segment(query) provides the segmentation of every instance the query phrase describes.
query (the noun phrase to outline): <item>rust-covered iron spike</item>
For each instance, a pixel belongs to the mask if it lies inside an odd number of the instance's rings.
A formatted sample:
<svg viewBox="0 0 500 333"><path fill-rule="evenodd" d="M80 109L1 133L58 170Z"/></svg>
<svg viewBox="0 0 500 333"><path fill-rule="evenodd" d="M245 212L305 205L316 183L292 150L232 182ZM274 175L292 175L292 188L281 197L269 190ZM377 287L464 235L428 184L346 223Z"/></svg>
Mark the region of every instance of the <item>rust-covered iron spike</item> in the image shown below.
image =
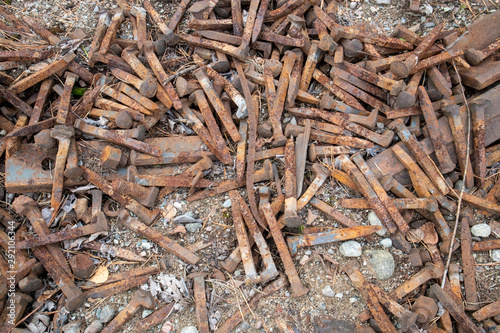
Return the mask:
<svg viewBox="0 0 500 333"><path fill-rule="evenodd" d="M269 203L262 205L261 209L266 220L274 240L278 249L278 251L283 262L288 279L289 279L293 294L296 298L307 294L309 289L304 286L299 276L294 264L286 243L275 217L272 211Z"/></svg>
<svg viewBox="0 0 500 333"><path fill-rule="evenodd" d="M298 248L303 247L324 244L363 237L370 235L382 229L382 226L357 226L348 228L333 230L328 232L316 233L298 236L292 236L287 238L287 243L292 255L297 254Z"/></svg>
<svg viewBox="0 0 500 333"><path fill-rule="evenodd" d="M183 247L176 242L166 237L160 232L150 227L136 219L131 217L129 213L125 210L122 210L119 214L118 218L120 223L135 232L153 241L170 252L189 263L194 265L198 262L200 258L193 253L187 249Z"/></svg>

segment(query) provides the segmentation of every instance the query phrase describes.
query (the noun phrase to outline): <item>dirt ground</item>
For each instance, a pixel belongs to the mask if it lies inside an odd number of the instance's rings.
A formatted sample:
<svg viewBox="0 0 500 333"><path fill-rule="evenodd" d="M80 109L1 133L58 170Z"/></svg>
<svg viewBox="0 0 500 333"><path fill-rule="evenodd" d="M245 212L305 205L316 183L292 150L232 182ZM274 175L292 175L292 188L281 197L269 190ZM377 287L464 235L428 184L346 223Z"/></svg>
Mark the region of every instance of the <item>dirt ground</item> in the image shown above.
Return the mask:
<svg viewBox="0 0 500 333"><path fill-rule="evenodd" d="M219 262L227 257L237 244L231 216L231 208L227 206L228 194L191 203L186 202L187 192L180 190L169 195L160 205L165 216L156 223L155 228L161 231L174 229L173 217L188 213L201 220L202 228L171 236L183 246L202 241L211 245L197 252L201 259L198 265L192 266L169 255L162 248L125 230L120 230L113 222L111 231L105 239L113 244L128 248L150 258L146 266L164 257L168 268L159 275L151 277L148 287L151 291L160 291L158 283L170 275L185 282L191 291L191 281L186 278L191 272L207 272L207 298L212 329L216 328L263 287L259 285L241 285L245 273L241 264L233 275L225 274L225 282L214 277L214 268L219 268ZM284 288L273 295L262 300L256 310L237 328L236 332L313 332L314 317L328 317L356 321L356 316L366 308L366 303L345 274L339 270L349 259L340 255L338 242L299 250L295 260L301 279L310 290L307 295L299 298L290 297L290 289ZM382 32L390 33L398 23L408 27L420 25L419 33L424 34L438 23L445 23L445 29L465 26L477 16L496 9L499 0L450 1L422 2L422 13L413 13L408 10L409 1L389 0L390 4L378 4L386 1L345 1L339 8L339 19L350 25L366 20ZM13 0L11 6L17 11L38 18L52 31L61 36L67 36L73 29L82 28L92 37L96 22L96 14L104 10L112 10L118 6L111 0L61 0L53 1L31 0ZM376 284L386 291L391 291L417 271L409 263L406 255L393 247L389 247L396 263L394 275L386 281L377 280L367 268L364 258L357 259L367 280ZM319 197L362 224L367 225L368 211L345 210L338 206L340 199L361 196L335 182L323 185ZM477 266L478 287L481 293L481 302L496 300L500 294L500 281L499 266ZM70 320L84 320L88 326L96 317L96 313L106 304L111 304L117 311L126 305L132 293L125 293L92 303L88 302L79 310L70 314ZM167 320L172 323L174 332L180 332L184 327L197 324L193 300L181 294L173 298L179 303L179 310L171 314ZM330 218L308 205L300 214L306 220L309 213L319 215L310 226L334 228L338 226ZM167 20L175 11L176 1L150 1ZM218 180L234 177L235 171L217 164L206 178ZM117 259L100 262L107 266L110 273L132 269L138 265L125 265ZM383 237L375 236L375 243L360 239L363 249L383 249L379 242ZM477 253L476 261L481 265L491 262L488 253ZM127 326L129 332L131 327L151 311L144 311L135 317ZM129 24L119 32L120 38L132 38ZM167 52L166 57L174 57L181 54L181 46ZM334 297L325 296L322 291L328 285L335 293ZM284 162L278 158L279 168ZM291 234L297 230L285 230ZM152 331L161 331L159 326ZM179 166L180 171L187 166ZM162 299L158 292L157 299Z"/></svg>

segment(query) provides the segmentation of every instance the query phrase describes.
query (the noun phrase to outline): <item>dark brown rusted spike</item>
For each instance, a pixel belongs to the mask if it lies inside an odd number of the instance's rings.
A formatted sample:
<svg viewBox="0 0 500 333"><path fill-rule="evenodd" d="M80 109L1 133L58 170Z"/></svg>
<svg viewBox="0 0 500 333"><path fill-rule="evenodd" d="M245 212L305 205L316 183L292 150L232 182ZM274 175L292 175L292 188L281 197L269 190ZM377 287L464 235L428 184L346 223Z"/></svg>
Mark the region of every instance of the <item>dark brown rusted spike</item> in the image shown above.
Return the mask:
<svg viewBox="0 0 500 333"><path fill-rule="evenodd" d="M439 162L439 169L442 174L447 174L455 169L455 164L452 162L445 145L443 143L441 132L438 124L437 117L433 108L431 102L427 93L423 86L418 87L418 92L420 103L421 109L424 116L431 139L433 143L435 153Z"/></svg>
<svg viewBox="0 0 500 333"><path fill-rule="evenodd" d="M465 310L470 311L475 311L479 309L479 300L476 282L476 276L475 261L472 250L472 237L467 218L461 218L461 248L462 258L463 278L465 289Z"/></svg>
<svg viewBox="0 0 500 333"><path fill-rule="evenodd" d="M120 223L128 228L133 231L153 241L163 248L189 263L195 265L200 259L193 253L180 245L176 242L166 237L160 232L150 227L136 219L131 217L129 213L125 210L122 210L119 214L118 219Z"/></svg>
<svg viewBox="0 0 500 333"><path fill-rule="evenodd" d="M476 186L481 187L486 179L486 168L485 135L485 121L484 110L491 105L491 100L479 100L475 99L470 105L473 128L474 150L473 169L476 176Z"/></svg>

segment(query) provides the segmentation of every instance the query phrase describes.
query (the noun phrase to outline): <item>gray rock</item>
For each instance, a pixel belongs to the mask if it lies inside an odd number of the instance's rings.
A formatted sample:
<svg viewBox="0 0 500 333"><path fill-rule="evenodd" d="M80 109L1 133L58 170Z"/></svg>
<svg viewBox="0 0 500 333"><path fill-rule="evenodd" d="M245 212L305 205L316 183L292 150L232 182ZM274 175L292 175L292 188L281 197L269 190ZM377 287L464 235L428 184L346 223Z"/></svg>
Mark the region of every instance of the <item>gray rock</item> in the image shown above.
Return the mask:
<svg viewBox="0 0 500 333"><path fill-rule="evenodd" d="M386 280L393 276L395 265L394 259L391 253L387 251L383 250L364 250L364 256L368 267L379 280Z"/></svg>
<svg viewBox="0 0 500 333"><path fill-rule="evenodd" d="M377 225L382 226L382 229L376 232L376 234L380 236L384 236L386 234L387 230L378 217L375 213L374 211L370 211L367 218L370 225Z"/></svg>
<svg viewBox="0 0 500 333"><path fill-rule="evenodd" d="M353 9L355 9L357 6L357 2L351 2L350 4L350 8Z"/></svg>
<svg viewBox="0 0 500 333"><path fill-rule="evenodd" d="M362 252L362 249L361 244L355 241L351 240L352 241L347 241L341 244L339 248L340 253L344 256L349 257L357 257L361 256Z"/></svg>
<svg viewBox="0 0 500 333"><path fill-rule="evenodd" d="M491 252L491 257L494 262L500 262L500 249L496 249Z"/></svg>
<svg viewBox="0 0 500 333"><path fill-rule="evenodd" d="M325 286L322 290L322 294L327 297L335 297L335 293L332 289L330 285Z"/></svg>
<svg viewBox="0 0 500 333"><path fill-rule="evenodd" d="M94 320L85 330L84 333L99 333L103 328L103 324L98 320Z"/></svg>
<svg viewBox="0 0 500 333"><path fill-rule="evenodd" d="M198 331L196 327L194 326L188 326L184 327L181 331L181 333L198 333Z"/></svg>
<svg viewBox="0 0 500 333"><path fill-rule="evenodd" d="M82 322L80 321L73 321L67 324L62 327L62 332L65 333L80 333L82 329Z"/></svg>
<svg viewBox="0 0 500 333"><path fill-rule="evenodd" d="M471 232L473 236L478 237L489 237L491 233L491 228L488 224L484 223L480 223L482 224L477 224L471 227Z"/></svg>
<svg viewBox="0 0 500 333"><path fill-rule="evenodd" d="M392 240L389 238L385 238L380 241L380 245L385 248L388 248L392 246Z"/></svg>
<svg viewBox="0 0 500 333"><path fill-rule="evenodd" d="M178 216L172 221L175 223L199 223L202 221L191 216L186 213L186 214Z"/></svg>
<svg viewBox="0 0 500 333"><path fill-rule="evenodd" d="M116 313L114 308L109 305L105 305L101 310L98 316L99 317L99 321L104 324L108 323L115 317Z"/></svg>
<svg viewBox="0 0 500 333"><path fill-rule="evenodd" d="M391 3L391 1L389 0L376 0L376 3L380 5L390 5Z"/></svg>
<svg viewBox="0 0 500 333"><path fill-rule="evenodd" d="M193 233L195 232L202 227L202 224L200 223L188 223L190 224L186 224L185 227L188 232Z"/></svg>
<svg viewBox="0 0 500 333"><path fill-rule="evenodd" d="M231 206L231 199L227 199L223 204L223 207L226 208L230 208Z"/></svg>

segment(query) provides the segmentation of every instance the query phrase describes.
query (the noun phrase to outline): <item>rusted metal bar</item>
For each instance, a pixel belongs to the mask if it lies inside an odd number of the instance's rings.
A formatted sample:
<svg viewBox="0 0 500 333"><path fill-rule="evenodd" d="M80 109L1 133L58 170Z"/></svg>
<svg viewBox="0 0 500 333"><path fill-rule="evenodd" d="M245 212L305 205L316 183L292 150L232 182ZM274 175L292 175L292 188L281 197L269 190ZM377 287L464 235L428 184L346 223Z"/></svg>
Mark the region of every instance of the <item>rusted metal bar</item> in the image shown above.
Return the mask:
<svg viewBox="0 0 500 333"><path fill-rule="evenodd" d="M404 81L400 80L394 80L375 74L347 61L343 61L341 65L338 65L339 67L363 80L371 83L381 88L389 91L392 96L398 95L405 87Z"/></svg>
<svg viewBox="0 0 500 333"><path fill-rule="evenodd" d="M33 109L26 103L21 99L15 95L12 91L6 89L2 86L0 86L0 97L2 98L11 104L17 109L23 113L28 116L31 116L33 113Z"/></svg>
<svg viewBox="0 0 500 333"><path fill-rule="evenodd" d="M127 209L131 211L148 225L151 225L158 217L161 212L158 208L151 211L146 208L134 199L123 193L117 192L115 190L103 177L91 170L84 167L81 168L84 170L83 176L86 180L100 189L106 194L119 203L120 203L121 207Z"/></svg>
<svg viewBox="0 0 500 333"><path fill-rule="evenodd" d="M326 157L332 157L336 155L344 154L348 154L350 152L349 148L342 146L317 146L317 145L313 143L309 146L308 153L308 158L310 162L314 162L317 158Z"/></svg>
<svg viewBox="0 0 500 333"><path fill-rule="evenodd" d="M103 55L107 53L114 41L117 32L125 16L122 10L117 10L112 17L109 25L100 43L98 53Z"/></svg>
<svg viewBox="0 0 500 333"><path fill-rule="evenodd" d="M424 209L430 212L435 212L438 208L437 201L433 198L401 198L399 199L392 199L393 204L395 205L397 209ZM364 199L341 199L341 205L343 208L356 209L370 209L368 202Z"/></svg>
<svg viewBox="0 0 500 333"><path fill-rule="evenodd" d="M455 302L448 293L443 290L439 285L433 284L430 288L430 292L434 294L443 306L454 318L461 327L467 332L475 332L479 333L480 329L476 326L474 324L459 306Z"/></svg>
<svg viewBox="0 0 500 333"><path fill-rule="evenodd" d="M210 40L195 36L184 34L180 34L179 37L184 41L190 44L222 52L226 54L236 58L239 60L244 61L245 57L240 51L237 47L216 41Z"/></svg>
<svg viewBox="0 0 500 333"><path fill-rule="evenodd" d="M439 171L428 155L422 148L419 143L416 139L408 130L400 118L391 123L389 127L395 129L398 135L408 148L417 161L429 177L430 179L443 195L448 194L449 190L448 186L443 179ZM395 147L398 147L394 145L393 152Z"/></svg>
<svg viewBox="0 0 500 333"><path fill-rule="evenodd" d="M287 90L289 86L289 82L291 73L295 62L297 58L296 54L292 52L287 52L284 57L283 62L283 67L281 73L277 91L276 92L276 96L273 102L269 111L270 119L273 129L273 141L272 145L276 147L279 146L285 145L286 139L283 135L281 127L281 117L285 101Z"/></svg>
<svg viewBox="0 0 500 333"><path fill-rule="evenodd" d="M71 104L70 104L73 87L77 80L78 80L78 76L75 74L70 72L66 72L65 77L66 75L66 81L65 81L63 93L59 104L58 113L56 118L56 122L63 125L67 124L68 113L69 113L71 108Z"/></svg>
<svg viewBox="0 0 500 333"><path fill-rule="evenodd" d="M31 125L37 123L40 119L43 112L44 107L46 103L51 90L53 84L53 80L49 78L43 81L40 87L35 104L33 108L32 115L31 115L29 124Z"/></svg>
<svg viewBox="0 0 500 333"><path fill-rule="evenodd" d="M382 226L358 226L334 230L327 232L306 234L308 235L292 236L287 238L287 243L291 254L295 255L300 247L318 245L353 239L370 235L382 229Z"/></svg>
<svg viewBox="0 0 500 333"><path fill-rule="evenodd" d="M51 208L56 212L61 202L62 198L64 175L64 171L66 164L66 160L68 155L69 147L71 142L70 140L74 135L74 128L63 125L56 125L51 132L51 136L59 141L58 152L56 157L56 161L54 169L54 178L52 191L51 204Z"/></svg>
<svg viewBox="0 0 500 333"><path fill-rule="evenodd" d="M337 125L361 136L384 147L388 147L391 142L395 132L387 131L381 135L372 131L349 120L349 115L347 114L336 112L327 112L323 110L312 108L291 108L287 111L297 116L319 118Z"/></svg>
<svg viewBox="0 0 500 333"><path fill-rule="evenodd" d="M208 333L210 332L208 320L208 315L206 298L205 285L205 281L204 277L202 273L195 273L195 275L193 278L193 293L195 301L196 311L196 318L198 331L201 333Z"/></svg>
<svg viewBox="0 0 500 333"><path fill-rule="evenodd" d="M500 248L500 239L495 239L493 240L489 240L477 242L474 243L473 247L473 251L487 251L491 250L498 249Z"/></svg>
<svg viewBox="0 0 500 333"><path fill-rule="evenodd" d="M490 318L496 316L500 313L500 301L495 302L488 304L490 305L485 306L482 308L473 313L472 316L478 321L482 321L488 318Z"/></svg>
<svg viewBox="0 0 500 333"><path fill-rule="evenodd" d="M284 156L285 158L285 209L284 222L287 226L294 227L298 227L304 223L302 219L298 216L297 211L297 203L296 176L296 163L294 143L292 138L288 139L286 143Z"/></svg>
<svg viewBox="0 0 500 333"><path fill-rule="evenodd" d="M142 186L157 186L180 187L192 187L193 177L177 176L169 176L161 175L163 176L145 175L136 175L133 179L134 182ZM196 181L196 187L212 187L218 184L216 182L204 179Z"/></svg>
<svg viewBox="0 0 500 333"><path fill-rule="evenodd" d="M262 0L260 3L256 16L254 24L252 28L252 41L251 39L252 44L256 42L259 38L263 24L266 13L268 9L269 3L270 5L270 0Z"/></svg>
<svg viewBox="0 0 500 333"><path fill-rule="evenodd" d="M397 230L397 227L392 220L387 210L369 183L363 175L353 163L349 159L346 155L339 155L338 159L342 164L342 169L349 174L359 190L368 201L372 209L390 232L393 233Z"/></svg>
<svg viewBox="0 0 500 333"><path fill-rule="evenodd" d="M437 158L439 162L439 169L443 175L444 174L449 173L455 169L455 164L453 164L446 148L443 142L436 115L433 108L429 97L425 89L421 85L418 89L419 100L421 109L425 119L434 148L435 153Z"/></svg>
<svg viewBox="0 0 500 333"><path fill-rule="evenodd" d="M352 156L351 158L356 164L367 180L385 207L391 217L396 224L399 230L400 230L404 236L409 229L408 225L393 203L368 166L360 154L359 153Z"/></svg>
<svg viewBox="0 0 500 333"><path fill-rule="evenodd" d="M131 217L129 213L125 210L122 210L119 215L118 220L125 226L131 230L153 241L163 248L187 262L194 265L199 261L199 258L193 253L180 245L174 241L166 237L160 232L150 227L136 219Z"/></svg>
<svg viewBox="0 0 500 333"><path fill-rule="evenodd" d="M421 70L425 70L434 66L436 66L454 59L459 57L463 55L464 51L459 49L455 49L441 53L437 55L424 59L419 62L409 74L413 74Z"/></svg>
<svg viewBox="0 0 500 333"><path fill-rule="evenodd" d="M263 283L272 279L278 275L277 269L268 246L262 233L255 220L252 216L251 212L244 202L242 197L238 193L236 197L237 197L239 201L241 213L245 221L250 233L258 248L264 265L264 270L259 273L259 282Z"/></svg>
<svg viewBox="0 0 500 333"><path fill-rule="evenodd" d="M139 332L140 331L145 331L159 324L165 320L172 313L174 309L175 302L171 302L162 307L151 314L139 322L135 326L135 330Z"/></svg>
<svg viewBox="0 0 500 333"><path fill-rule="evenodd" d="M272 211L269 203L262 205L261 210L266 220L274 240L283 263L285 268L286 273L291 285L293 294L296 298L306 294L309 290L302 283L300 279L297 271L295 267L291 256L284 238Z"/></svg>
<svg viewBox="0 0 500 333"><path fill-rule="evenodd" d="M479 65L482 61L495 52L499 49L500 49L500 38L497 38L494 42L483 49L482 50L478 50L470 48L465 51L465 57L468 63L469 63L474 66L475 66Z"/></svg>
<svg viewBox="0 0 500 333"><path fill-rule="evenodd" d="M193 72L194 76L195 75L212 105L216 111L224 126L229 133L233 141L237 142L241 140L241 135L240 137L239 132L231 118L231 114L226 110L222 102L217 95L212 85L209 80L206 70L204 68L200 68Z"/></svg>
<svg viewBox="0 0 500 333"><path fill-rule="evenodd" d="M31 239L28 241L20 241L16 243L16 249L26 249L43 246L54 243L59 242L70 239L73 239L84 236L99 232L108 230L107 222L103 213L102 212L99 218L98 218L96 223L94 223L80 227L65 230L47 235L37 236L39 237Z"/></svg>
<svg viewBox="0 0 500 333"><path fill-rule="evenodd" d="M111 22L108 12L103 12L99 17L97 25L88 53L88 63L90 67L93 67L95 63L94 57L96 52L98 52L102 41Z"/></svg>
<svg viewBox="0 0 500 333"><path fill-rule="evenodd" d="M91 300L95 300L104 298L125 292L148 281L150 277L147 274L142 276L134 277L117 282L93 288L89 290L84 293L85 297Z"/></svg>
<svg viewBox="0 0 500 333"><path fill-rule="evenodd" d="M101 243L96 241L87 242L82 244L83 247L101 253L122 259L130 261L145 262L146 258L140 256L133 252L129 250L112 245L108 244Z"/></svg>
<svg viewBox="0 0 500 333"><path fill-rule="evenodd" d="M470 110L473 127L473 138L474 142L473 165L474 172L476 176L476 186L481 187L486 179L486 162L485 139L485 121L484 110L491 105L491 101L481 99L479 100L474 100L470 105Z"/></svg>
<svg viewBox="0 0 500 333"><path fill-rule="evenodd" d="M140 310L144 307L150 309L154 307L155 303L155 299L149 292L142 289L138 289L135 294L130 301L125 307L102 331L104 333L112 333L116 332Z"/></svg>
<svg viewBox="0 0 500 333"><path fill-rule="evenodd" d="M249 242L248 237L244 224L240 208L240 202L237 194L234 190L229 192L230 197L231 201L231 205L233 220L235 231L238 241L240 252L242 262L244 267L246 279L246 283L253 283L258 280L258 276L252 256L251 247Z"/></svg>
<svg viewBox="0 0 500 333"><path fill-rule="evenodd" d="M410 73L416 66L422 57L430 48L433 45L444 26L443 24L439 24L425 37L421 41L409 57L404 60L400 62L398 61L391 63L391 72L397 76L401 78L406 78Z"/></svg>
<svg viewBox="0 0 500 333"><path fill-rule="evenodd" d="M150 98L155 97L157 90L157 82L154 78L150 77L146 80L143 80L121 69L117 68L111 68L111 72L118 78L123 81L134 86L135 88L139 90L139 93L145 97ZM147 57L149 53L146 53L146 57Z"/></svg>
<svg viewBox="0 0 500 333"><path fill-rule="evenodd" d="M242 140L238 141L237 149L236 162L235 162L237 178L238 182L241 183L244 181L245 176L245 172L246 148L247 140L248 124L246 120L241 120L239 129Z"/></svg>
<svg viewBox="0 0 500 333"><path fill-rule="evenodd" d="M392 332L396 333L396 330L387 316L384 311L379 302L376 294L372 288L370 284L368 284L359 269L359 265L356 261L352 260L342 267L343 270L349 277L354 285L362 295L379 327L383 332Z"/></svg>
<svg viewBox="0 0 500 333"><path fill-rule="evenodd" d="M190 2L190 0L181 0L181 1L177 6L176 12L175 12L168 25L168 28L173 31L175 31L178 25L181 21L184 14Z"/></svg>
<svg viewBox="0 0 500 333"><path fill-rule="evenodd" d="M462 176L464 179L464 184L466 188L471 188L474 184L474 174L472 168L472 164L469 157L466 153L467 151L467 147L464 127L460 115L460 107L457 105L450 105L442 108L442 113L447 116L454 141L455 149Z"/></svg>
<svg viewBox="0 0 500 333"><path fill-rule="evenodd" d="M78 119L75 123L75 128L85 133L114 143L143 153L159 157L162 155L162 151L144 142L132 139L118 134L111 131L95 127L87 124L82 120Z"/></svg>
<svg viewBox="0 0 500 333"><path fill-rule="evenodd" d="M469 226L469 222L467 218L461 218L461 247L462 261L463 277L465 289L465 310L470 311L474 311L479 309L479 301L475 276L476 272L475 265L475 260L473 256L472 245L472 237Z"/></svg>
<svg viewBox="0 0 500 333"><path fill-rule="evenodd" d="M335 81L339 78L368 93L378 98L383 100L387 99L387 93L380 88L374 85L359 78L358 77L343 70L343 68L334 63L330 71L330 77L335 80L332 81L342 88L340 81ZM354 90L350 91L344 88L344 89L354 95ZM377 106L380 103L375 102ZM382 111L387 111L386 109Z"/></svg>
<svg viewBox="0 0 500 333"><path fill-rule="evenodd" d="M202 90L197 90L190 95L190 101L194 102L199 108L202 114L211 136L214 145L216 149L216 154L222 158L221 161L226 164L232 164L233 162L231 155L218 126L216 122L207 100Z"/></svg>

